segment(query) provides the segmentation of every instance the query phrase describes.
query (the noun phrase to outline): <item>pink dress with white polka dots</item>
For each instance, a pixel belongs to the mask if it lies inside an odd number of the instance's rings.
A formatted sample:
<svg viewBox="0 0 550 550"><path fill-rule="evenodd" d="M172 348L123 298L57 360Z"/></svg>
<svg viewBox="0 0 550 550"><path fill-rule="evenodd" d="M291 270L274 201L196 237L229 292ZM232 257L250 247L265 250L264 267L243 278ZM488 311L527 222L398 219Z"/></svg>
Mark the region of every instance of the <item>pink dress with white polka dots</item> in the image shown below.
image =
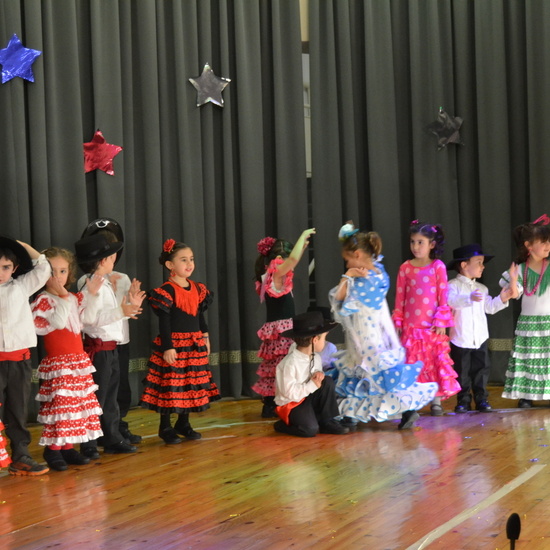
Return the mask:
<svg viewBox="0 0 550 550"><path fill-rule="evenodd" d="M401 341L407 352L406 363L413 363L419 360L423 361L424 365L417 382L438 382L439 389L436 395L447 399L460 391L460 386L456 380L457 375L452 367L453 363L449 354L450 348L448 335L438 335L432 328L453 326L453 319L451 310L447 303L448 288L446 266L441 260L435 260L425 267L414 267L410 261L403 262L399 270L396 286L395 308L392 316L395 326L401 330Z"/></svg>
<svg viewBox="0 0 550 550"><path fill-rule="evenodd" d="M95 393L97 387L92 377L95 368L83 348L80 315L85 306L85 300L82 294L69 294L65 304L62 299L45 292L37 297L32 306L36 332L43 336L47 354L38 367L38 377L41 381L39 392L35 399L41 402L38 419L44 426L39 445L63 445L86 442L103 436L98 415L103 414Z"/></svg>

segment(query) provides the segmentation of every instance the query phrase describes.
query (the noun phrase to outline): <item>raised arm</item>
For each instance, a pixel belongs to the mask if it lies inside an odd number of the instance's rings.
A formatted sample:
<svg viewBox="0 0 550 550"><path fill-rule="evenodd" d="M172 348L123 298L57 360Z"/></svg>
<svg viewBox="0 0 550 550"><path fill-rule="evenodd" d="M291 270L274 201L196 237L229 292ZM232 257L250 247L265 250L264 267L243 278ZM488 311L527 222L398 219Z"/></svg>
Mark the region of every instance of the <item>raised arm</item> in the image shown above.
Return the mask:
<svg viewBox="0 0 550 550"><path fill-rule="evenodd" d="M309 243L309 238L316 232L314 227L303 231L296 243L290 254L278 268L273 277L274 283L276 288L281 288L285 275L296 267Z"/></svg>

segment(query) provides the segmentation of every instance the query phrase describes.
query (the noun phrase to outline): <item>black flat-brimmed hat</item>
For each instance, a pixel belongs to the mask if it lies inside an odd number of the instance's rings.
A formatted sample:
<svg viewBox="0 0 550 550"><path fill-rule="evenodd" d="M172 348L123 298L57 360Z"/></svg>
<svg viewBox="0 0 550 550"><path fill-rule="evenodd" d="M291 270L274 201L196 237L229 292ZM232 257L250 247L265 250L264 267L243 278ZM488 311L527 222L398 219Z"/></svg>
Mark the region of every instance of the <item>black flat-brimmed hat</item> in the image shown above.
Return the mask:
<svg viewBox="0 0 550 550"><path fill-rule="evenodd" d="M115 219L104 217L106 218L99 218L92 221L88 224L81 236L81 238L96 234L101 231L107 231L113 234L117 241L124 242L124 234L121 226ZM115 264L119 261L123 251L122 247L117 253L117 257Z"/></svg>
<svg viewBox="0 0 550 550"><path fill-rule="evenodd" d="M124 244L123 242L109 242L105 236L101 234L94 234L81 239L75 243L75 254L79 265L81 264L100 260L118 252L123 248Z"/></svg>
<svg viewBox="0 0 550 550"><path fill-rule="evenodd" d="M282 332L281 335L289 338L300 337L306 337L313 336L327 332L338 326L336 322L325 320L322 313L319 311L309 311L293 317L293 328L289 330Z"/></svg>
<svg viewBox="0 0 550 550"><path fill-rule="evenodd" d="M15 278L26 273L31 271L33 268L32 260L26 249L17 241L7 236L0 235L0 249L8 249L15 255L18 261L18 267L11 277Z"/></svg>
<svg viewBox="0 0 550 550"><path fill-rule="evenodd" d="M462 247L457 248L453 250L453 260L447 264L447 269L451 270L454 269L458 271L457 266L461 262L466 261L473 257L478 256L484 256L484 261L487 262L491 260L494 256L485 254L479 244L470 244Z"/></svg>

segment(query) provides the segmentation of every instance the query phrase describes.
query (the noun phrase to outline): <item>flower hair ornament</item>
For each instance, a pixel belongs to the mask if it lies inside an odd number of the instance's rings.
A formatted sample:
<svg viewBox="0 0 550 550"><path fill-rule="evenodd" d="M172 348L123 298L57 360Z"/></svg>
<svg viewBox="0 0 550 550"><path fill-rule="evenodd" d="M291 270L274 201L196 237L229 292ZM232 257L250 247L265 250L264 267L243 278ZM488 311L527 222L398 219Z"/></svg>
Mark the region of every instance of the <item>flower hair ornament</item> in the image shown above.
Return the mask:
<svg viewBox="0 0 550 550"><path fill-rule="evenodd" d="M164 243L163 247L163 251L170 254L171 253L172 253L174 247L176 243L177 242L173 239L167 239Z"/></svg>
<svg viewBox="0 0 550 550"><path fill-rule="evenodd" d="M268 236L260 240L257 244L257 249L260 254L264 256L267 256L272 248L276 241L276 239Z"/></svg>
<svg viewBox="0 0 550 550"><path fill-rule="evenodd" d="M533 225L537 224L546 225L550 224L550 218L545 214L542 215L534 221L532 223Z"/></svg>
<svg viewBox="0 0 550 550"><path fill-rule="evenodd" d="M341 227L338 234L338 237L340 241L345 241L360 231L353 226L352 222L348 222Z"/></svg>

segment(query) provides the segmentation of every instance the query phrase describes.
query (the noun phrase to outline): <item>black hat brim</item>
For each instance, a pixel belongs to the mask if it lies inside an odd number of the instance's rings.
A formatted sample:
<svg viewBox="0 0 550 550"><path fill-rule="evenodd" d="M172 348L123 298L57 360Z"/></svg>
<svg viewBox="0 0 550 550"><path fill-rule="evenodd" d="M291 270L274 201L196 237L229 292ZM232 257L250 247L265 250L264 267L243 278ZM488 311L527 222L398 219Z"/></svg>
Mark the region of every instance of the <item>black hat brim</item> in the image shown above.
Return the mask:
<svg viewBox="0 0 550 550"><path fill-rule="evenodd" d="M118 241L124 243L124 236L122 228L118 222L114 219L105 217L96 219L90 222L82 233L81 238L84 238L96 234L100 231L108 231L113 234ZM119 261L123 251L123 247L117 253L115 264Z"/></svg>
<svg viewBox="0 0 550 550"><path fill-rule="evenodd" d="M80 266L87 263L101 260L119 252L123 247L125 243L119 242L115 242L111 243L107 243L107 246L102 250L94 254L90 254L83 256L77 256L77 262Z"/></svg>
<svg viewBox="0 0 550 550"><path fill-rule="evenodd" d="M17 258L19 263L17 268L13 274L13 278L17 278L19 276L29 272L34 268L33 263L31 258L26 249L18 242L16 240L9 237L0 235L0 248L8 249L12 251Z"/></svg>
<svg viewBox="0 0 550 550"><path fill-rule="evenodd" d="M473 255L466 257L453 259L453 260L447 263L447 269L450 270L454 270L458 271L457 267L455 267L461 263L461 262L470 260L470 259L475 257L482 256L484 257L484 263L486 263L490 261L490 260L494 258L494 255L478 254L473 254Z"/></svg>
<svg viewBox="0 0 550 550"><path fill-rule="evenodd" d="M299 330L291 329L285 331L281 333L282 336L290 338L299 337L309 337L321 334L328 332L336 327L339 323L327 321L321 326L319 326L314 329Z"/></svg>

